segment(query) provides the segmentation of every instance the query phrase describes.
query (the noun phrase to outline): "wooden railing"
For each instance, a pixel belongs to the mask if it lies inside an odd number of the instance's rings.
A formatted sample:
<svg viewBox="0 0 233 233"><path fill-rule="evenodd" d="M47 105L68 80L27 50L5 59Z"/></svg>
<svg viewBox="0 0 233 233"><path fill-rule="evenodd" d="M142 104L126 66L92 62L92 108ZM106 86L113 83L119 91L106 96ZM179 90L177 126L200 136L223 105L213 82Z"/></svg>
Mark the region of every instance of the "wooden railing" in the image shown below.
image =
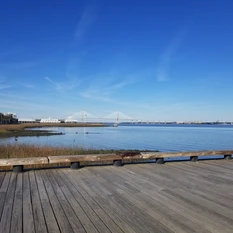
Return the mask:
<svg viewBox="0 0 233 233"><path fill-rule="evenodd" d="M13 166L13 172L23 172L23 165L49 165L55 164L70 163L70 168L75 169L80 168L80 162L96 162L113 161L113 166L121 166L124 161L143 160L155 160L159 164L163 164L165 158L175 158L190 157L190 160L194 162L198 161L198 156L206 156L223 155L224 159L228 159L228 160L232 159L233 150L218 150L214 151L204 151L182 152L127 152L107 154L101 154L79 155L74 155L54 156L44 157L18 158L0 159L0 168L7 166Z"/></svg>

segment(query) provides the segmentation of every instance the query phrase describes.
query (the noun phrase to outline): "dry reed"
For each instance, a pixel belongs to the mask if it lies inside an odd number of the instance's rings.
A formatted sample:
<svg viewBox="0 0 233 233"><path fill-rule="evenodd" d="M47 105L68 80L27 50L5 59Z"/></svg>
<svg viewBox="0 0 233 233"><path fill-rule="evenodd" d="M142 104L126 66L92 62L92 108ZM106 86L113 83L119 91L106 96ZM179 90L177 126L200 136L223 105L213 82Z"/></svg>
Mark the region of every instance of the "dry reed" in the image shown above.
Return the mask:
<svg viewBox="0 0 233 233"><path fill-rule="evenodd" d="M0 146L0 159L15 158L41 157L55 156L64 155L78 155L83 154L81 155L90 154L98 154L113 153L116 151L112 150L100 150L94 149L88 148L90 149L85 149L81 147L60 147L46 146L42 146L23 144L3 144L1 145ZM41 168L50 167L67 166L70 164L68 163L61 163L63 164L37 165L29 165L24 167L26 168ZM11 170L13 166L5 166L7 167L2 167L0 170ZM83 165L88 165L92 163L86 162L84 162ZM99 165L102 162L98 162Z"/></svg>
<svg viewBox="0 0 233 233"><path fill-rule="evenodd" d="M36 157L46 157L50 156L67 155L91 154L97 154L112 153L115 151L113 150L100 150L94 149L88 148L90 149L85 149L81 147L64 147L42 146L23 144L2 144L4 145L0 145L0 159L5 158L15 158Z"/></svg>

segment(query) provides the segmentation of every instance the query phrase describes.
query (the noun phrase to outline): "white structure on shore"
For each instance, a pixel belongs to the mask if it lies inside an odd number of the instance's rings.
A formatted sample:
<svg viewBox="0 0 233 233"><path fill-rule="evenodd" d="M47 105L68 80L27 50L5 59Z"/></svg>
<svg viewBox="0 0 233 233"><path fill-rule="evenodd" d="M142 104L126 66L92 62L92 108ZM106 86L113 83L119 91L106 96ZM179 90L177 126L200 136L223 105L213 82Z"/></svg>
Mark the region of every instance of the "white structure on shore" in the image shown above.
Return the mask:
<svg viewBox="0 0 233 233"><path fill-rule="evenodd" d="M46 119L42 119L41 118L40 123L60 123L62 122L58 119L53 119L50 118Z"/></svg>
<svg viewBox="0 0 233 233"><path fill-rule="evenodd" d="M31 118L19 118L18 121L20 123L36 123L36 120Z"/></svg>
<svg viewBox="0 0 233 233"><path fill-rule="evenodd" d="M65 123L78 123L78 120L75 120L67 118L65 121Z"/></svg>

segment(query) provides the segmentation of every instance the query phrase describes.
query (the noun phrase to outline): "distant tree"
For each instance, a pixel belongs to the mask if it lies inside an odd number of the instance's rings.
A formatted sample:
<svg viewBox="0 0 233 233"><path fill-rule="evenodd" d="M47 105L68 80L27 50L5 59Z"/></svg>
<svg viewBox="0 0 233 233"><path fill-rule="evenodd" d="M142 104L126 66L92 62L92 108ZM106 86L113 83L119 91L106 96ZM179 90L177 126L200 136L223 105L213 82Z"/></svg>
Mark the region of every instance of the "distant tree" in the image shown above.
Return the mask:
<svg viewBox="0 0 233 233"><path fill-rule="evenodd" d="M6 115L5 115L2 113L0 113L0 124L17 124L18 123L18 119L14 118L12 114Z"/></svg>

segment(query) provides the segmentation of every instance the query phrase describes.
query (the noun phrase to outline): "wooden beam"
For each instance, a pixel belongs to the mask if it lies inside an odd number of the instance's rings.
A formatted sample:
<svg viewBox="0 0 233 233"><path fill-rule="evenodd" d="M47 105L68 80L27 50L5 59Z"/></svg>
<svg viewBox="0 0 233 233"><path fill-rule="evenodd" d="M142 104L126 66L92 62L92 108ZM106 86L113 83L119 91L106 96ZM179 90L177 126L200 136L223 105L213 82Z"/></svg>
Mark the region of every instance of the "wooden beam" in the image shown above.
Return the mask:
<svg viewBox="0 0 233 233"><path fill-rule="evenodd" d="M64 163L81 162L90 162L105 161L110 160L108 161L115 160L121 160L121 158L118 154L117 156L114 152L114 154L98 154L80 155L73 155L55 156L48 156L49 164L60 163Z"/></svg>
<svg viewBox="0 0 233 233"><path fill-rule="evenodd" d="M220 155L231 155L233 154L233 150L213 150L209 151L201 151L183 152L148 152L142 152L144 160L146 158L150 159L151 158L168 158L185 157L203 156Z"/></svg>
<svg viewBox="0 0 233 233"><path fill-rule="evenodd" d="M200 156L223 155L227 159L232 159L233 150L214 150L212 151L204 151L182 152L125 152L120 153L102 154L77 155L52 156L46 157L19 158L0 159L0 167L5 166L18 166L29 165L46 164L69 163L73 164L73 168L79 168L79 162L90 162L113 161L121 161L123 162L129 160L152 160L154 159L160 162L166 158L189 157L193 160L196 160Z"/></svg>
<svg viewBox="0 0 233 233"><path fill-rule="evenodd" d="M0 159L0 166L10 166L14 165L12 166L21 165L30 165L45 164L49 164L48 158L46 157L34 157L30 158L14 158L4 159Z"/></svg>
<svg viewBox="0 0 233 233"><path fill-rule="evenodd" d="M127 153L117 154L114 153L110 154L100 154L78 155L74 155L54 156L50 156L48 157L49 161L49 164L59 163L80 162L90 162L105 161L126 160L139 159L146 160L163 158L167 158L188 157L208 156L215 155L229 155L233 154L233 150L223 150L219 151L215 150L217 151L204 151L182 152L144 152L131 154L126 152Z"/></svg>

